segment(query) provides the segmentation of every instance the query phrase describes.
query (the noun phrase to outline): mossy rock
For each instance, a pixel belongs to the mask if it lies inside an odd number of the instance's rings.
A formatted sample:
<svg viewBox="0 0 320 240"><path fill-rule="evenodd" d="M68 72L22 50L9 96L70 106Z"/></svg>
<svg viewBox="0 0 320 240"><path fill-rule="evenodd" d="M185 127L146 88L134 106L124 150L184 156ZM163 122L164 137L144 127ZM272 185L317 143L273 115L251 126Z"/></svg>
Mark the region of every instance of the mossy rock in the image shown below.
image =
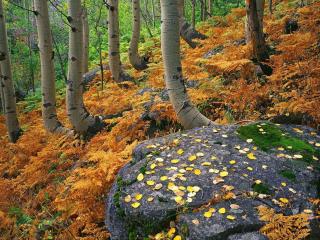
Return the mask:
<svg viewBox="0 0 320 240"><path fill-rule="evenodd" d="M265 224L259 220L256 206L263 205L274 208L276 212L288 215L300 213L305 209L315 210L308 199L317 198L319 191L319 183L320 173L318 168L320 143L320 137L314 129L292 125L277 125L267 122L258 122L244 126L233 125L198 128L143 142L134 151L133 160L120 170L118 178L109 193L106 208L106 224L112 239L144 239L150 234L154 234L170 228L170 222L175 221L177 232L186 239L245 239L249 236L267 239L257 232ZM210 209L214 209L215 213L206 217L205 213ZM218 209L225 209L225 214L219 213ZM199 220L199 224L194 224L195 219ZM231 209L231 204L239 207ZM316 229L312 229L311 233L316 233ZM280 203L286 200L288 204ZM139 173L144 176L138 178Z"/></svg>

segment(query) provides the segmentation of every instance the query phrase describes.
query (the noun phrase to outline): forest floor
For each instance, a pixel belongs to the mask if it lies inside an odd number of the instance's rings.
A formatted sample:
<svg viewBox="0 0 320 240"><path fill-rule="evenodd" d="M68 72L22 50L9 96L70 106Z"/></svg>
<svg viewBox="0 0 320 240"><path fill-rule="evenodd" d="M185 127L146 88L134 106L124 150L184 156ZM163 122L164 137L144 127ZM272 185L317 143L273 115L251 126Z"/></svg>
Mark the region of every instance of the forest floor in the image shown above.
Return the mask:
<svg viewBox="0 0 320 240"><path fill-rule="evenodd" d="M131 160L131 152L138 143L149 138L166 135L181 129L164 91L163 66L161 57L160 40L155 38L153 46L141 49L151 55L151 65L146 71L138 72L126 67L136 81L119 84L113 83L109 71L105 71L105 81L103 91L99 75L92 81L84 96L86 106L90 113L97 115L109 115L123 112L122 116L106 120L107 128L94 136L87 142L77 139L71 141L63 137L49 134L43 128L40 108L23 113L26 102L19 103L20 120L24 133L16 144L9 144L4 123L4 117L0 116L0 209L0 239L105 239L109 236L104 224L105 214L105 199L119 169ZM191 49L183 42L181 47L183 70L190 97L203 113L217 123L223 124L278 117L279 121L303 123L313 127L318 127L320 123L319 105L320 101L320 27L320 2L301 8L285 0L277 8L272 16L265 15L265 31L267 35L267 42L273 53L268 64L274 69L271 76L256 76L257 67L249 60L249 48L243 44L245 10L235 9L225 17L215 17L199 27L200 31L206 34L208 38L200 41L197 49ZM58 95L58 114L64 125L69 126L66 115L64 95ZM291 34L284 34L285 22L290 18L298 21L299 29Z"/></svg>

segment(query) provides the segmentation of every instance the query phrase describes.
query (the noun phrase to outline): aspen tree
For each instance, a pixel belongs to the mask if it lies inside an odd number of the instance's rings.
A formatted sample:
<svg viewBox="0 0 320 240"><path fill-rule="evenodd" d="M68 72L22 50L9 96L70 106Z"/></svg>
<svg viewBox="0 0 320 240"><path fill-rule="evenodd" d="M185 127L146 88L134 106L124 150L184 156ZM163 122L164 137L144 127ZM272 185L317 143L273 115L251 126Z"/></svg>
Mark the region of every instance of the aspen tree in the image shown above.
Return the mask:
<svg viewBox="0 0 320 240"><path fill-rule="evenodd" d="M102 126L100 117L91 116L86 109L83 102L83 81L82 83L83 75L82 65L83 57L83 41L82 14L82 10L81 1L77 0L68 0L68 20L70 24L69 39L69 52L68 75L68 79L66 92L67 98L67 111L69 119L72 125L76 132L81 134L85 134L89 132L95 132L99 130Z"/></svg>
<svg viewBox="0 0 320 240"><path fill-rule="evenodd" d="M68 130L64 128L58 119L56 111L56 100L55 81L54 58L54 53L52 43L52 35L51 31L50 26L47 1L41 0L34 0L34 8L36 19L40 55L41 67L41 80L42 102L42 116L44 123L45 128L50 132L61 133L66 133Z"/></svg>
<svg viewBox="0 0 320 240"><path fill-rule="evenodd" d="M147 68L147 58L143 57L140 56L138 52L138 46L140 38L140 0L132 0L132 6L133 16L132 23L133 21L132 32L132 37L130 42L129 53L129 60L132 66L137 70L143 70Z"/></svg>
<svg viewBox="0 0 320 240"><path fill-rule="evenodd" d="M169 93L169 97L180 122L186 129L203 126L207 126L213 124L211 120L210 120L200 113L196 107L192 104L188 96L182 74L182 69L180 55L179 21L178 2L180 0L161 0L161 11L162 9L161 18L162 22L161 29L161 47L165 71L165 77L166 87Z"/></svg>
<svg viewBox="0 0 320 240"><path fill-rule="evenodd" d="M6 125L8 132L9 138L11 142L16 142L21 134L21 130L19 124L17 116L16 103L15 93L13 83L12 75L11 64L8 46L7 32L5 23L5 19L3 5L2 0L0 0L0 66L1 72L0 76L1 88L3 92L3 97L2 101L4 102L4 113L6 121Z"/></svg>

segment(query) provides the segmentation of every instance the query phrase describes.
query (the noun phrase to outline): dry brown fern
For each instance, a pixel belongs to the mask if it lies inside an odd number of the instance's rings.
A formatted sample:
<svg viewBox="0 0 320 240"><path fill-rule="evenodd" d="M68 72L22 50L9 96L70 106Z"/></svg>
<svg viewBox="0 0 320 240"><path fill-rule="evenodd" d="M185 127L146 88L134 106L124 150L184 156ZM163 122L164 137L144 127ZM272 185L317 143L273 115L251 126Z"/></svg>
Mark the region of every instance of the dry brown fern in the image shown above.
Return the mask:
<svg viewBox="0 0 320 240"><path fill-rule="evenodd" d="M310 233L309 219L309 215L304 213L297 214L295 215L285 216L282 214L276 214L274 210L265 206L259 206L258 209L260 220L261 220L267 223L259 230L271 240L296 240L305 239Z"/></svg>

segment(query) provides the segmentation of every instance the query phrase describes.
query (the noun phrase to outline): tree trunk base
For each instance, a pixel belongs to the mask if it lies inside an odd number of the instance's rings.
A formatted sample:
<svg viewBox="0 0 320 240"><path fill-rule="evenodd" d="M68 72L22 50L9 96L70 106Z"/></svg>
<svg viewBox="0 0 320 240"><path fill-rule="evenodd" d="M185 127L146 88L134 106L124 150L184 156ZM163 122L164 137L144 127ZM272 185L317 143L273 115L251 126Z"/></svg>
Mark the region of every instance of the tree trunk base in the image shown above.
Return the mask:
<svg viewBox="0 0 320 240"><path fill-rule="evenodd" d="M196 43L192 40L197 39L202 39L202 40L207 38L207 36L199 32L191 26L188 22L184 20L181 26L180 31L180 36L187 42L190 47L194 48L196 47Z"/></svg>
<svg viewBox="0 0 320 240"><path fill-rule="evenodd" d="M85 135L85 138L88 139L92 138L93 136L99 132L104 128L106 127L106 124L105 124L100 116L95 116L94 119L95 117L95 122L92 126L91 125L88 129Z"/></svg>
<svg viewBox="0 0 320 240"><path fill-rule="evenodd" d="M127 81L133 81L133 77L132 77L127 73L123 71L121 71L120 74L118 83L124 82Z"/></svg>
<svg viewBox="0 0 320 240"><path fill-rule="evenodd" d="M11 141L11 142L16 143L19 138L22 134L23 133L22 129L18 129L20 130L14 131L9 133L10 136L9 137Z"/></svg>
<svg viewBox="0 0 320 240"><path fill-rule="evenodd" d="M135 69L139 71L140 71L144 70L148 68L149 58L150 57L145 56L144 57L140 57L140 59L139 63L135 63L131 65L135 68L133 69Z"/></svg>

